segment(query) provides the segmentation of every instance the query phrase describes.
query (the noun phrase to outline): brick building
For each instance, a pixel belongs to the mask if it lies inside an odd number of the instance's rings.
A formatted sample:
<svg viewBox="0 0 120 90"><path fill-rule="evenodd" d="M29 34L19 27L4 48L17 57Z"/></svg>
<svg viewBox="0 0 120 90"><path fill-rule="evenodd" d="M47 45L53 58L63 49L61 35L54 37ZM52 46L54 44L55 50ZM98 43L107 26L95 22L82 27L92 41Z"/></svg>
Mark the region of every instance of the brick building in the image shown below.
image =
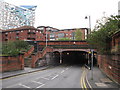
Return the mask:
<svg viewBox="0 0 120 90"><path fill-rule="evenodd" d="M88 34L88 29L86 28L77 28L69 29L64 29L60 30L52 27L47 27L49 26L45 27L47 26L41 26L37 27L39 29L43 32L44 36L45 34L46 36L49 41L57 40L61 38L68 38L72 40L75 40L75 33L77 29L79 29L81 31L82 35L82 40L84 40L88 37L85 36ZM46 34L47 34L48 35L46 35Z"/></svg>
<svg viewBox="0 0 120 90"><path fill-rule="evenodd" d="M47 37L48 42L49 41L58 40L60 38L70 38L71 40L75 40L75 33L77 29L80 29L82 34L82 40L85 40L86 38L87 32L88 34L88 29L86 28L68 29L66 29L60 30L52 27L44 26L40 26L37 28L35 28L31 26L24 26L22 27L13 29L3 30L2 31L2 41L13 41L17 40L32 41L45 41Z"/></svg>
<svg viewBox="0 0 120 90"><path fill-rule="evenodd" d="M21 40L30 41L28 40L33 41L43 40L46 38L44 36L39 29L35 28L31 26L22 26L24 27L16 28L16 29L2 30L2 41L10 41Z"/></svg>

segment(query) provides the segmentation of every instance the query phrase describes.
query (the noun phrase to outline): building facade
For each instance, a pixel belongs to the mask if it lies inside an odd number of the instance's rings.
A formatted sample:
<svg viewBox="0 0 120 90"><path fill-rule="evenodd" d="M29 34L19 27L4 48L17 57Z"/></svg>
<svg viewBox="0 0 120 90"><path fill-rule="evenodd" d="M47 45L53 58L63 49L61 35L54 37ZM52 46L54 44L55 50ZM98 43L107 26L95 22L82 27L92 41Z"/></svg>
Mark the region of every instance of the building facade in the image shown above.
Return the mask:
<svg viewBox="0 0 120 90"><path fill-rule="evenodd" d="M46 39L50 41L58 40L62 38L67 38L71 40L75 40L75 34L76 30L80 30L82 34L82 35L81 39L84 40L87 38L88 30L87 28L78 28L68 29L64 29L60 30L52 27L46 26L40 26L36 28L40 29L43 33L45 35L47 36L44 36L48 38Z"/></svg>
<svg viewBox="0 0 120 90"><path fill-rule="evenodd" d="M37 28L35 28L32 26L23 26L23 27L11 29L6 30L2 30L2 41L13 41L17 40L32 41L47 41L45 40L50 41L59 40L61 38L68 38L72 40L75 40L75 33L77 29L67 29L61 30L51 27L45 26L41 26ZM86 36L88 32L87 30L89 29L85 28L80 28L82 35L82 40L85 40L86 38Z"/></svg>
<svg viewBox="0 0 120 90"><path fill-rule="evenodd" d="M2 1L0 1L0 7L1 5L0 12L0 18L1 16L0 21L0 29L5 30L9 29L16 28L23 26L34 26L35 16L35 10L36 6L19 6L21 7L13 5Z"/></svg>
<svg viewBox="0 0 120 90"><path fill-rule="evenodd" d="M120 0L118 3L118 15L120 15Z"/></svg>
<svg viewBox="0 0 120 90"><path fill-rule="evenodd" d="M39 29L35 28L31 26L24 26L22 27L13 29L5 30L2 31L2 41L13 41L17 40L32 41L37 41L42 40L40 41L45 40L45 37L44 36Z"/></svg>

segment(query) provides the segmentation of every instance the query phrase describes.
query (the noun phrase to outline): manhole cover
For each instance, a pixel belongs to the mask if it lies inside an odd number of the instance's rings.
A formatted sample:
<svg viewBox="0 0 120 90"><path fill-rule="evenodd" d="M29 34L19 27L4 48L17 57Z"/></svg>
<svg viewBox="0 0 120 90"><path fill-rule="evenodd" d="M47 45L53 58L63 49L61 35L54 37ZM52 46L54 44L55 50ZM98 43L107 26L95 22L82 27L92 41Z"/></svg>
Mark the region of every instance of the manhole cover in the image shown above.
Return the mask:
<svg viewBox="0 0 120 90"><path fill-rule="evenodd" d="M107 85L103 83L94 83L99 87L107 87Z"/></svg>

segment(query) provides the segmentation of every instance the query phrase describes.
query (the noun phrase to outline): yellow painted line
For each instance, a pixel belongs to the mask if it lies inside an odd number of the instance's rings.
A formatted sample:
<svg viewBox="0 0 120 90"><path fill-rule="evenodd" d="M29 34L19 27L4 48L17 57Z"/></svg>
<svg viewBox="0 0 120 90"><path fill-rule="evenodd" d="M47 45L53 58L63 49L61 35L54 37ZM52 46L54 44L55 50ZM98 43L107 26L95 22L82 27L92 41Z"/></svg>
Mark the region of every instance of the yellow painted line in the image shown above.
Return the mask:
<svg viewBox="0 0 120 90"><path fill-rule="evenodd" d="M87 87L85 81L86 71L84 69L83 80L84 88L87 90Z"/></svg>
<svg viewBox="0 0 120 90"><path fill-rule="evenodd" d="M81 76L81 81L80 79L81 83L82 90L87 90L87 87L85 81L86 71L84 67L82 68L83 70L83 72Z"/></svg>
<svg viewBox="0 0 120 90"><path fill-rule="evenodd" d="M88 84L88 85L92 90L92 87L89 82L86 76L86 80Z"/></svg>
<svg viewBox="0 0 120 90"><path fill-rule="evenodd" d="M83 75L83 72L82 72L80 80L80 83L82 90L84 90L83 85L82 79ZM83 71L83 66L82 69Z"/></svg>
<svg viewBox="0 0 120 90"><path fill-rule="evenodd" d="M86 80L88 85L91 90L92 90L92 87L89 82L87 78L87 74L86 76ZM87 71L88 73L88 70Z"/></svg>

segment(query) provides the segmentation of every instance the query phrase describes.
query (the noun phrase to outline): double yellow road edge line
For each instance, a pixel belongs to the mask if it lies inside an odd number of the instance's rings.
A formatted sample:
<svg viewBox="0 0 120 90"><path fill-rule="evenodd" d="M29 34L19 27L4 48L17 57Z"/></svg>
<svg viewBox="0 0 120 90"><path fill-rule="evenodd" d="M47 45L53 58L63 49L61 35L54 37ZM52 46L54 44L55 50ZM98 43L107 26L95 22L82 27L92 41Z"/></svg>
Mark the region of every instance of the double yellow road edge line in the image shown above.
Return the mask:
<svg viewBox="0 0 120 90"><path fill-rule="evenodd" d="M80 83L82 90L88 90L88 88L92 90L92 87L89 82L87 78L88 69L87 69L84 67L82 67L83 72L80 79Z"/></svg>

